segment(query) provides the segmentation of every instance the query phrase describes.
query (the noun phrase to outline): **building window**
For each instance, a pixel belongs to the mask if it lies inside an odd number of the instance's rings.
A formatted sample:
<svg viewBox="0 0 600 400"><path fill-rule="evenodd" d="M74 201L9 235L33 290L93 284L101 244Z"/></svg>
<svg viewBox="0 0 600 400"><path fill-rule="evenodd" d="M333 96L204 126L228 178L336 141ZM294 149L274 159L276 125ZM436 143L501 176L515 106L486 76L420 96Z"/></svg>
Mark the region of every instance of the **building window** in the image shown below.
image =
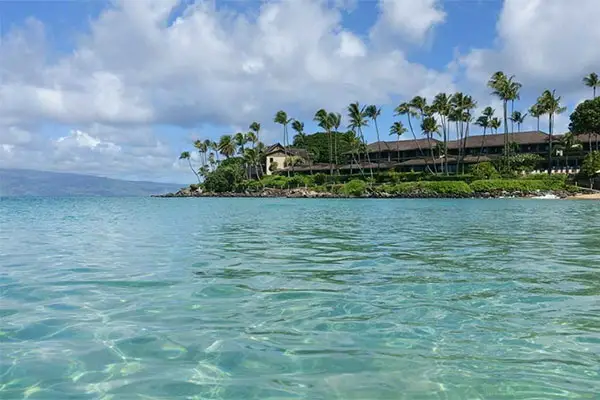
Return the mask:
<svg viewBox="0 0 600 400"><path fill-rule="evenodd" d="M273 164L274 160L271 156L270 161L271 164L272 162Z"/></svg>

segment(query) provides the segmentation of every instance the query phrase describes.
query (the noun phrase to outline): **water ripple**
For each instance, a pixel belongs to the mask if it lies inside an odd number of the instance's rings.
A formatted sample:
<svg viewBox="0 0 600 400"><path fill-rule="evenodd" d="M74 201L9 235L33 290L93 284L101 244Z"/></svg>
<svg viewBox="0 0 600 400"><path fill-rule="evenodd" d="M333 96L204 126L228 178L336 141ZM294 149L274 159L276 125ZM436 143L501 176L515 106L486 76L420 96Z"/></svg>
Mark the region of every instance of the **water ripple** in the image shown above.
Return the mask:
<svg viewBox="0 0 600 400"><path fill-rule="evenodd" d="M600 210L594 202L515 200L388 200L197 199L1 199L0 204L0 399L449 399L596 398L600 390Z"/></svg>

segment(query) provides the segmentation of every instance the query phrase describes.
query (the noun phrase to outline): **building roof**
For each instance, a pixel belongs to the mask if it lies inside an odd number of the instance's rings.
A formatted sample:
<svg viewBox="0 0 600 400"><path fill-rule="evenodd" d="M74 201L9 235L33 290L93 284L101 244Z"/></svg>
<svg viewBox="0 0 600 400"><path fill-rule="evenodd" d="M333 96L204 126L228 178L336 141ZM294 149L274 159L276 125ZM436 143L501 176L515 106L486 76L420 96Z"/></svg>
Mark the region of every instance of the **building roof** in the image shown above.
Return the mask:
<svg viewBox="0 0 600 400"><path fill-rule="evenodd" d="M308 152L304 149L297 148L291 147L287 147L287 149L279 143L275 143L267 148L265 151L265 155L274 154L272 153L281 152L287 152L287 154L292 155L303 157L307 157L308 156Z"/></svg>
<svg viewBox="0 0 600 400"><path fill-rule="evenodd" d="M397 165L401 166L416 166L433 165L431 158L418 158L405 161ZM489 156L482 155L480 156L465 156L461 161L461 163L469 164L473 163L493 161L491 160L495 159ZM446 159L449 165L456 164L458 158L454 156L450 156ZM436 158L436 164L441 165L444 160L441 158Z"/></svg>
<svg viewBox="0 0 600 400"><path fill-rule="evenodd" d="M381 147L381 151L406 151L422 149L429 149L430 142L425 138L421 139L413 140L389 141L381 141L368 144L367 148L370 153L376 153L379 151L379 147ZM437 140L432 138L431 141L431 146L435 147L437 143L441 143Z"/></svg>
<svg viewBox="0 0 600 400"><path fill-rule="evenodd" d="M466 140L465 148L496 147L504 147L504 133L501 134L496 134L469 136ZM509 133L509 142L515 142L520 145L533 144L542 144L548 142L549 136L545 133L538 131L528 131L524 132L516 132L512 134ZM458 149L460 140L448 141L448 149Z"/></svg>

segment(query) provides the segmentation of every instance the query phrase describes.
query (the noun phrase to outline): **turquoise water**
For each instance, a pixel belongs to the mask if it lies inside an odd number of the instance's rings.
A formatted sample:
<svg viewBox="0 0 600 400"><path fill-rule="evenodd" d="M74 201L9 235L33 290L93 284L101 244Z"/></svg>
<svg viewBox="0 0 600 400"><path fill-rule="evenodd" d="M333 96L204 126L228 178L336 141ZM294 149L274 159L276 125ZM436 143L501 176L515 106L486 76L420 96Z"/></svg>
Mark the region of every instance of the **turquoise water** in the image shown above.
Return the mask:
<svg viewBox="0 0 600 400"><path fill-rule="evenodd" d="M600 203L544 200L344 200L240 199L20 199L0 201L0 399L516 399L599 398L600 388Z"/></svg>

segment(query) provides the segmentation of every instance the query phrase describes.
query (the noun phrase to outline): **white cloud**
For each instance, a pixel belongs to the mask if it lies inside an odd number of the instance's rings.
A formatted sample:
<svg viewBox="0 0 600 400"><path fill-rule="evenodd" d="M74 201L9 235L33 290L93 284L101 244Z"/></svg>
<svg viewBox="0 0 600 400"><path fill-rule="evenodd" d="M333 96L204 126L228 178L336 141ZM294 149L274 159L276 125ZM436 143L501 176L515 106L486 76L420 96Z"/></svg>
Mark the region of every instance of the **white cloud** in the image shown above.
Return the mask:
<svg viewBox="0 0 600 400"><path fill-rule="evenodd" d="M262 4L259 9L245 14L226 9L217 10L204 2L187 6L169 26L171 14L180 5L178 0L133 1L123 0L115 3L90 22L89 33L81 37L71 54L56 55L48 45L44 24L33 19L4 37L0 49L0 140L11 153L11 161L56 169L119 172L143 171L135 165L147 165L152 159L174 174L172 165L179 151L157 141L150 127L159 124L182 126L247 126L253 120L263 121L264 138L276 138L278 134L270 125L274 111L285 108L292 117L308 118L318 107L341 111L351 101L386 103L391 98L412 96L417 93L435 93L452 87L452 76L409 61L399 47L385 50L343 26L341 11L322 0L288 0ZM445 14L435 0L383 2L376 28L382 36L404 35L411 42L420 42L433 27L444 20ZM41 135L28 136L22 132L34 132L48 122L67 127L59 140L50 142ZM54 154L45 154L37 149L49 144ZM349 4L341 1L337 7Z"/></svg>
<svg viewBox="0 0 600 400"><path fill-rule="evenodd" d="M505 0L497 26L497 48L483 49L474 49L461 60L469 78L479 83L485 82L494 71L503 70L516 75L519 80L538 91L548 88L555 88L562 93L581 96L581 91L586 89L580 84L583 76L600 68L600 25L597 20L599 8L598 0L579 0L575 2L560 0Z"/></svg>
<svg viewBox="0 0 600 400"><path fill-rule="evenodd" d="M419 43L423 41L428 33L437 25L445 21L446 15L441 6L439 0L381 0L379 4L381 14L380 19L374 27L372 31L372 36L389 35L404 38L406 41Z"/></svg>

